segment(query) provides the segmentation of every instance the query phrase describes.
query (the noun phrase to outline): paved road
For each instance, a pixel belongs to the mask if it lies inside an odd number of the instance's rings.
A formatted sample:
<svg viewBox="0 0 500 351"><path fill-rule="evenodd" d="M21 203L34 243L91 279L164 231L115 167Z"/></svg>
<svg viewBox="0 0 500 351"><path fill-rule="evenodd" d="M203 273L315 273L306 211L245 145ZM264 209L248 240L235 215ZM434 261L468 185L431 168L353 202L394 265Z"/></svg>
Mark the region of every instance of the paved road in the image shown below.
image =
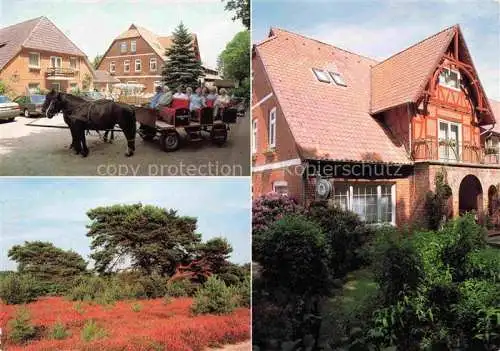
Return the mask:
<svg viewBox="0 0 500 351"><path fill-rule="evenodd" d="M243 176L250 176L250 124L248 115L238 118L238 123L231 126L227 143L222 147L215 146L208 140L182 144L180 149L171 153L163 152L157 142L145 142L137 135L135 156L129 158L125 157L126 143L123 133L115 133L114 144L104 143L95 132L87 136L87 144L91 153L86 159L67 149L71 141L69 129L62 129L28 126L27 123L65 126L60 115L51 120L45 118L37 119L19 117L13 122L0 122L0 176L7 176L184 176Z"/></svg>

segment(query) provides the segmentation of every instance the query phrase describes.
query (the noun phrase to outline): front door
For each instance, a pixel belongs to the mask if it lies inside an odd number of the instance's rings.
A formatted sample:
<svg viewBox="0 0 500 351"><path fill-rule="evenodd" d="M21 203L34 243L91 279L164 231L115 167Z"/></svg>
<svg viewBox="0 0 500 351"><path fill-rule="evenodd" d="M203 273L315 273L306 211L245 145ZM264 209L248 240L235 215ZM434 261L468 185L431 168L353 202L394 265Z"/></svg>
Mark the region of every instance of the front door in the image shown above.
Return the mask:
<svg viewBox="0 0 500 351"><path fill-rule="evenodd" d="M61 86L59 82L54 82L51 84L51 88L54 89L54 90L59 92L61 90Z"/></svg>

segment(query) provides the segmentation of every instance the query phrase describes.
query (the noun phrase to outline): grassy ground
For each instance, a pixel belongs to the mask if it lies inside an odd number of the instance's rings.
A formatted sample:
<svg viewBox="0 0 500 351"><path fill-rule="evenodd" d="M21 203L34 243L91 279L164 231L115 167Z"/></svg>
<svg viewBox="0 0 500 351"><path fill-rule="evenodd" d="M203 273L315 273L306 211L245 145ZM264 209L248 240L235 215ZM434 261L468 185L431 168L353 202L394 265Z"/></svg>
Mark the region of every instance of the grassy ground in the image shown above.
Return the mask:
<svg viewBox="0 0 500 351"><path fill-rule="evenodd" d="M347 279L342 288L337 291L335 295L326 302L324 306L324 310L322 328L322 342L338 341L351 330L357 326L351 322L358 319L359 314L362 312L362 307L371 301L378 288L369 269L360 269L360 270L349 273L346 278Z"/></svg>

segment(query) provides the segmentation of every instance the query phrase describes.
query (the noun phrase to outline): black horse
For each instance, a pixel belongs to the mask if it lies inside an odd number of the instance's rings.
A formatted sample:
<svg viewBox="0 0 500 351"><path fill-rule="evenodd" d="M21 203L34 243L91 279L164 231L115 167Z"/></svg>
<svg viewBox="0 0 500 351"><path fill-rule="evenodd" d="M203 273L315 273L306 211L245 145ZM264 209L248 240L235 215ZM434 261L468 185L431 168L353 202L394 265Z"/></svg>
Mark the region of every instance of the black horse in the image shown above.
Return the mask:
<svg viewBox="0 0 500 351"><path fill-rule="evenodd" d="M46 97L42 111L48 118L52 118L57 113L62 112L65 120L70 129L72 137L72 145L76 153L86 157L89 152L86 143L85 130L101 130L108 131L113 129L116 124L120 126L127 140L127 149L126 156L132 156L135 150L136 124L135 112L130 106L106 100L92 101L88 101L73 95L52 90Z"/></svg>

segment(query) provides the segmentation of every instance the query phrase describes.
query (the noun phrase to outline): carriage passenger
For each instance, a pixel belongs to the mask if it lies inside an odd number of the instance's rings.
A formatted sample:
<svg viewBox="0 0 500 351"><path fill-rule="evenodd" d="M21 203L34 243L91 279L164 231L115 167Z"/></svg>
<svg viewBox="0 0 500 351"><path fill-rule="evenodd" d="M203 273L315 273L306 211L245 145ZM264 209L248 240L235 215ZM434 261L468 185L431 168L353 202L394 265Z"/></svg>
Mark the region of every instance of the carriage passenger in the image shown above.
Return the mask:
<svg viewBox="0 0 500 351"><path fill-rule="evenodd" d="M181 90L183 90L182 86L178 86L176 90L176 92L173 96L174 99L181 99L188 100L188 96Z"/></svg>
<svg viewBox="0 0 500 351"><path fill-rule="evenodd" d="M150 108L155 109L157 108L160 100L163 95L163 89L161 86L157 86L155 90L156 90L156 94L153 97L149 105Z"/></svg>
<svg viewBox="0 0 500 351"><path fill-rule="evenodd" d="M195 92L190 95L190 103L189 107L190 111L193 111L198 110L205 106L204 101L202 96L202 92L201 88L198 87L195 91Z"/></svg>
<svg viewBox="0 0 500 351"><path fill-rule="evenodd" d="M214 115L217 116L221 108L224 108L228 106L230 102L230 97L227 93L226 89L222 88L221 87L220 92L220 93L217 97L214 104L215 108L214 111Z"/></svg>
<svg viewBox="0 0 500 351"><path fill-rule="evenodd" d="M165 106L170 106L171 103L173 99L173 97L172 93L168 87L169 86L165 86L163 89L164 93L160 98L158 102L158 107Z"/></svg>
<svg viewBox="0 0 500 351"><path fill-rule="evenodd" d="M186 90L186 94L188 98L189 100L190 98L193 93L193 91L191 87L187 87Z"/></svg>
<svg viewBox="0 0 500 351"><path fill-rule="evenodd" d="M213 107L216 99L217 99L217 89L216 87L212 87L208 89L209 91L205 98L205 105L209 107Z"/></svg>

